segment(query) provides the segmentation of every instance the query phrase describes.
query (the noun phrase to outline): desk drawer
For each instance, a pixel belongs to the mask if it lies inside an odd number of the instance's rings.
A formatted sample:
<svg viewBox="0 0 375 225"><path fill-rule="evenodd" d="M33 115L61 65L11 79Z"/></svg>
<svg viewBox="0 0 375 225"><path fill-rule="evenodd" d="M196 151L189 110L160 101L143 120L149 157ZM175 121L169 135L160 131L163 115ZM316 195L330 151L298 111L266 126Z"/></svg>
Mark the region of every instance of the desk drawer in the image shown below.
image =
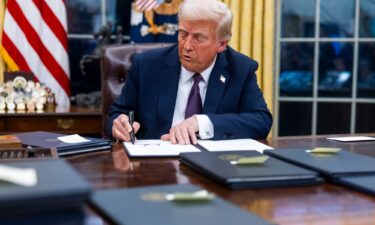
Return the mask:
<svg viewBox="0 0 375 225"><path fill-rule="evenodd" d="M1 119L2 125L0 122L0 132L5 133L26 132L31 131L35 131L39 130L63 133L76 133L86 135L92 135L99 136L101 133L101 119L100 115L83 115L71 116L73 115L65 116L50 116L42 115L40 116L23 116L5 117Z"/></svg>
<svg viewBox="0 0 375 225"><path fill-rule="evenodd" d="M5 123L4 118L0 116L0 132L4 131L5 129Z"/></svg>

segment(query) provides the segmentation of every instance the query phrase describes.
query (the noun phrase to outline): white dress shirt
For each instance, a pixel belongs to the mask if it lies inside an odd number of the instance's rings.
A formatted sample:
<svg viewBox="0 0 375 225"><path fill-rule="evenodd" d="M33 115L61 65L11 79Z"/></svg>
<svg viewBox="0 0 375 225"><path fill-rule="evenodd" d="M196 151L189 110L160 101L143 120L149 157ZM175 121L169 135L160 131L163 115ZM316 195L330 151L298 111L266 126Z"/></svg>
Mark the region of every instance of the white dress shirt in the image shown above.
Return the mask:
<svg viewBox="0 0 375 225"><path fill-rule="evenodd" d="M186 69L181 65L181 72L179 80L178 90L177 95L172 124L172 127L180 123L185 119L185 115L186 107L189 95L194 82L193 75L196 73L191 72ZM198 121L199 131L199 137L202 139L208 139L214 137L214 130L213 125L211 121L207 115L199 114L201 115L195 115ZM206 69L200 73L203 78L203 80L199 82L198 86L199 86L200 93L202 100L202 104L204 104L209 78L216 61L216 56L215 59L211 65Z"/></svg>

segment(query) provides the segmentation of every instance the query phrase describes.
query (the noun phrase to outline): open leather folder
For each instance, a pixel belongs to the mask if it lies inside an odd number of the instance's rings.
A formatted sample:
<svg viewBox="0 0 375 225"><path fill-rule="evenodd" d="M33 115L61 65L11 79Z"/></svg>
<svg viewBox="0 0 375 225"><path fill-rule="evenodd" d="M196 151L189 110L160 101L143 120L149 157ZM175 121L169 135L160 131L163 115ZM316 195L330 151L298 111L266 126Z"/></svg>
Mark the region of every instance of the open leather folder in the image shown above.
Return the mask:
<svg viewBox="0 0 375 225"><path fill-rule="evenodd" d="M209 151L242 151L255 150L261 152L266 149L271 149L273 148L262 143L252 139L239 139L212 141L214 140L198 140L198 144L194 145L190 144L188 145L172 144L168 141L163 141L156 139L149 139L147 140L138 140L133 144L129 142L123 142L124 149L125 149L129 157L178 157L182 153L192 152Z"/></svg>

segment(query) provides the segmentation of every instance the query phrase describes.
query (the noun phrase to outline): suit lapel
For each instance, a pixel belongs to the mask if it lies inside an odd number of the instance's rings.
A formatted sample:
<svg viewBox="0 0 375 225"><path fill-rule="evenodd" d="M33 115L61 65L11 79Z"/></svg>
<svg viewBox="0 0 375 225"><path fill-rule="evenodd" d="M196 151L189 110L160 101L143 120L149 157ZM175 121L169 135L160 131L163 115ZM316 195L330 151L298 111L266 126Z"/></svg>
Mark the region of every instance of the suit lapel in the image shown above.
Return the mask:
<svg viewBox="0 0 375 225"><path fill-rule="evenodd" d="M159 134L164 134L169 131L172 123L177 93L178 89L178 85L180 74L181 66L179 62L178 55L177 46L173 51L165 57L163 67L160 72L158 81L159 91L159 102L158 106L159 118Z"/></svg>
<svg viewBox="0 0 375 225"><path fill-rule="evenodd" d="M225 55L224 52L219 54L218 55L215 64L210 76L207 89L206 96L203 108L203 113L206 114L215 113L225 89L226 86L229 81L230 76L227 70L226 71L226 67L228 63Z"/></svg>

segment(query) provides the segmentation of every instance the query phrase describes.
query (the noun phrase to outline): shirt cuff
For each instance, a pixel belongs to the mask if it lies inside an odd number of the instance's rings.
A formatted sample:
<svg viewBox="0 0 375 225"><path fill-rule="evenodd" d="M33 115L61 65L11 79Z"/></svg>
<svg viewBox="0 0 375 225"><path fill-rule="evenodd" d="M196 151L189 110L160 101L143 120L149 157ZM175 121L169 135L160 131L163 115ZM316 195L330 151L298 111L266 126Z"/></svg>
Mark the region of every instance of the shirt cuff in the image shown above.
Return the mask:
<svg viewBox="0 0 375 225"><path fill-rule="evenodd" d="M214 135L214 129L213 125L211 121L207 115L195 115L197 119L199 128L199 132L198 136L202 139L209 139L213 137Z"/></svg>

